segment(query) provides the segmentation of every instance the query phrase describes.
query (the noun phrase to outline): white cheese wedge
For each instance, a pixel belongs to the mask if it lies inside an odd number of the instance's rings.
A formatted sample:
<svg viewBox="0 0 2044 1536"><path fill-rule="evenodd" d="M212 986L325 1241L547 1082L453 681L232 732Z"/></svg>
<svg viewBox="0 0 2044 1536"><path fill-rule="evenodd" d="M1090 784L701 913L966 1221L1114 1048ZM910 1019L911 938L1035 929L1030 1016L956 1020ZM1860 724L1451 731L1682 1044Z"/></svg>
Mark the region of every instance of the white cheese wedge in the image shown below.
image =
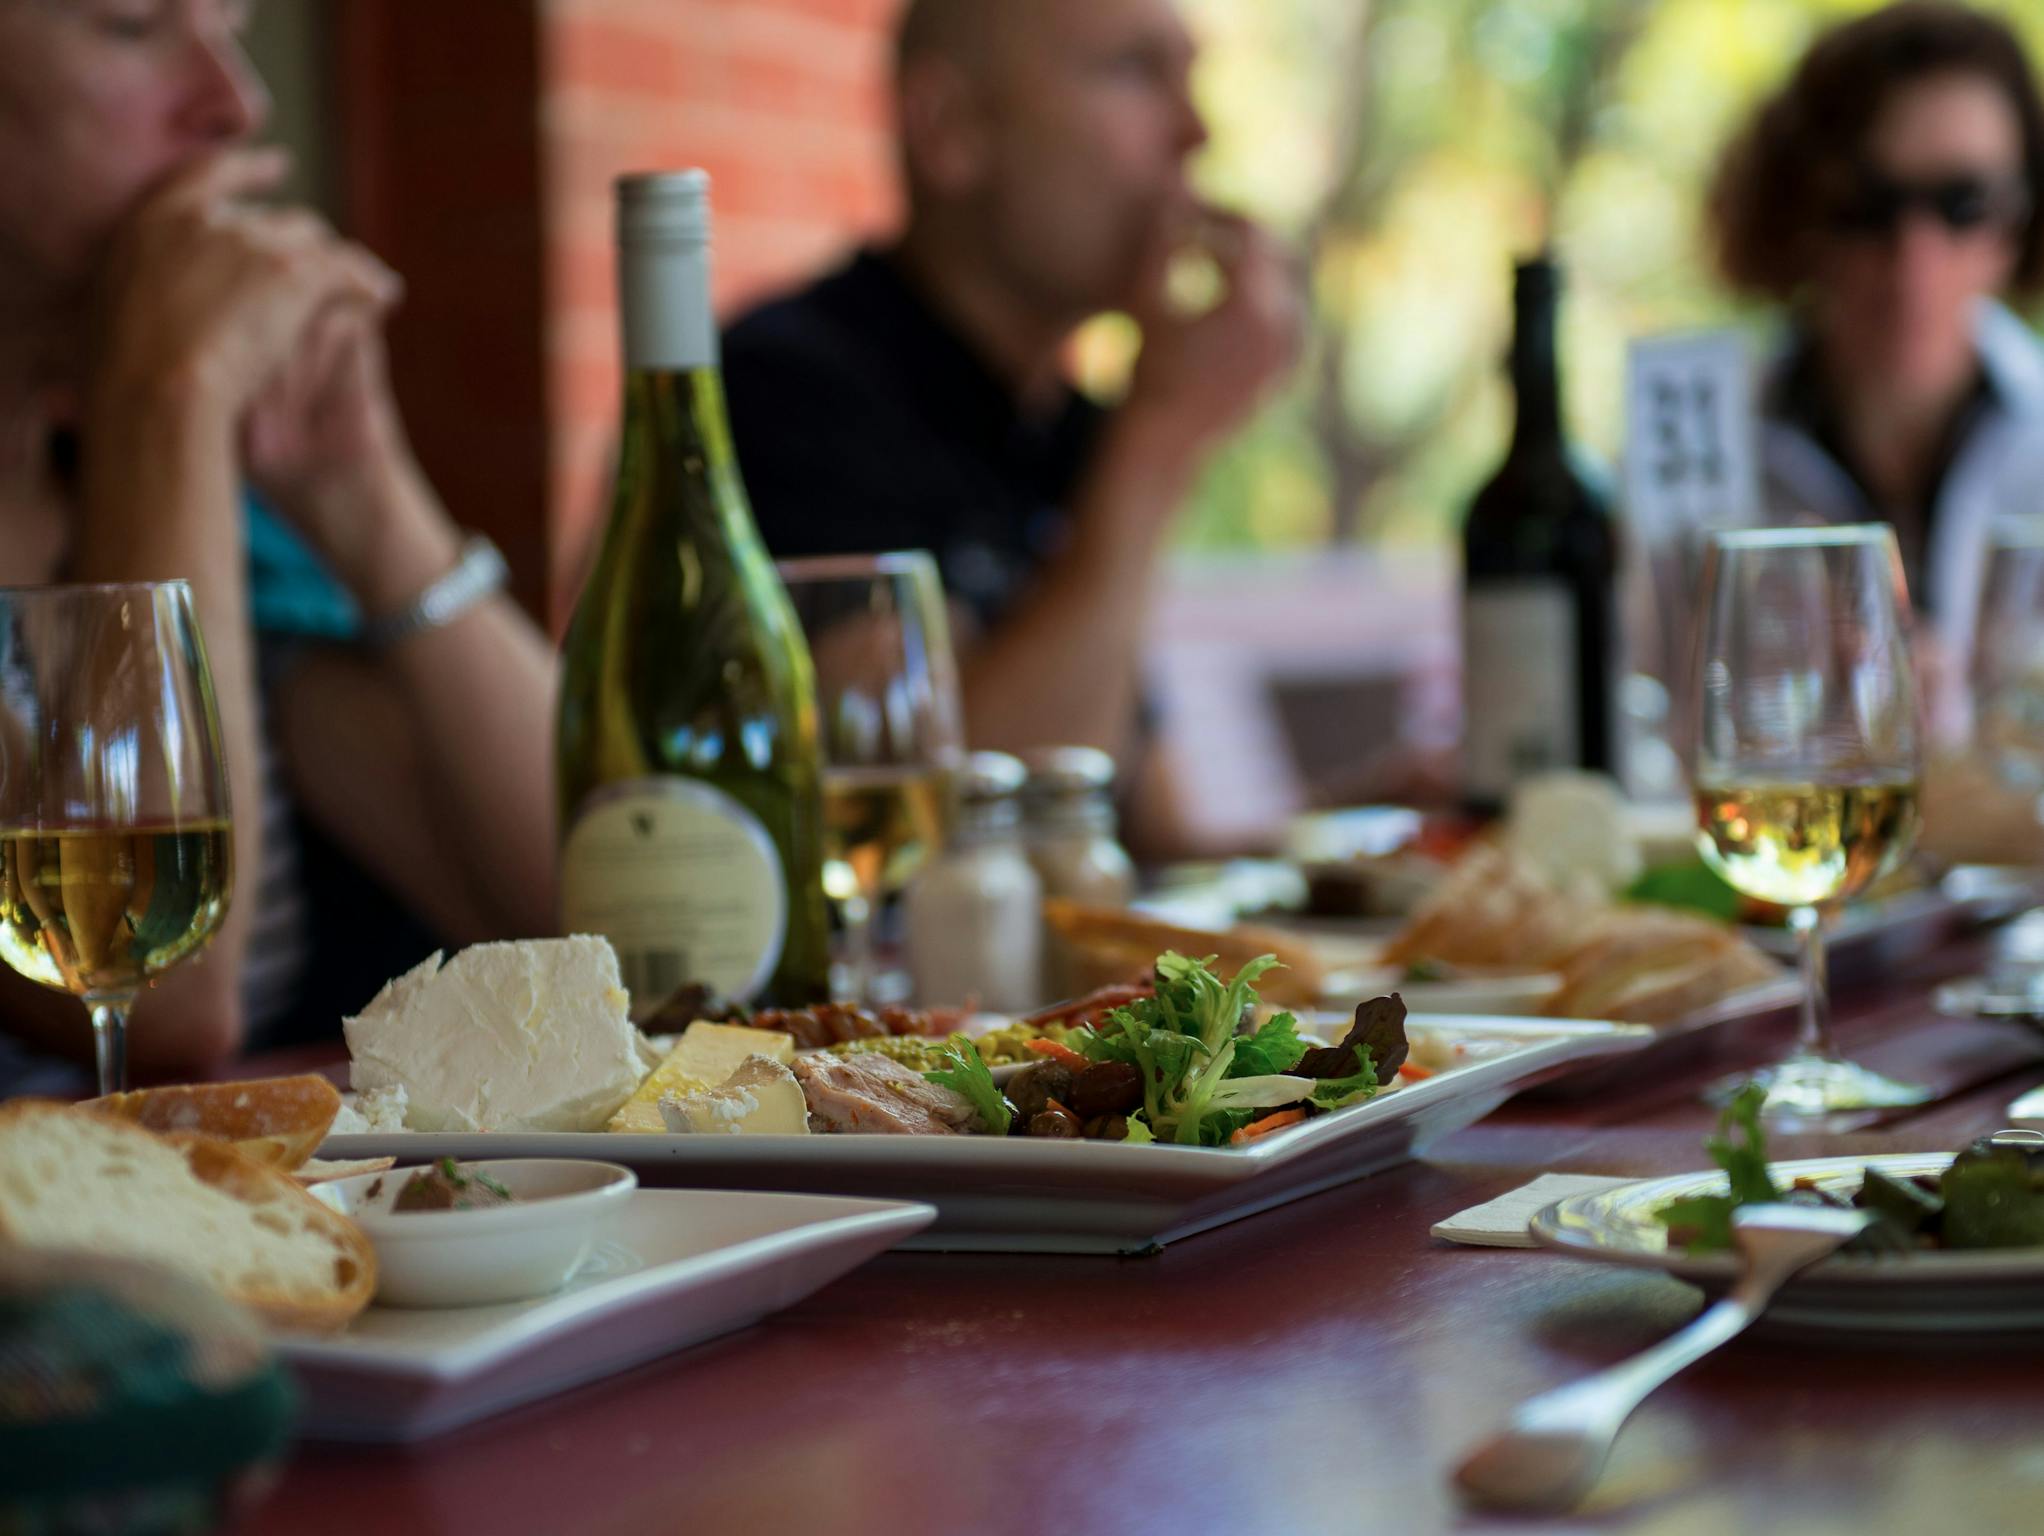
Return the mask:
<svg viewBox="0 0 2044 1536"><path fill-rule="evenodd" d="M439 953L385 987L360 1015L343 1020L355 1089L366 1099L380 1090L403 1090L405 1126L413 1131L598 1131L636 1087L645 1072L614 950L604 938L581 936L566 939L478 945L460 952L443 967Z"/></svg>
<svg viewBox="0 0 2044 1536"><path fill-rule="evenodd" d="M753 1056L762 1056L787 1066L795 1060L795 1041L789 1033L698 1021L690 1024L665 1065L705 1083L721 1085Z"/></svg>
<svg viewBox="0 0 2044 1536"><path fill-rule="evenodd" d="M749 1058L718 1087L699 1092L663 1096L658 1108L670 1132L680 1134L809 1135L808 1110L801 1086L786 1066L762 1056Z"/></svg>

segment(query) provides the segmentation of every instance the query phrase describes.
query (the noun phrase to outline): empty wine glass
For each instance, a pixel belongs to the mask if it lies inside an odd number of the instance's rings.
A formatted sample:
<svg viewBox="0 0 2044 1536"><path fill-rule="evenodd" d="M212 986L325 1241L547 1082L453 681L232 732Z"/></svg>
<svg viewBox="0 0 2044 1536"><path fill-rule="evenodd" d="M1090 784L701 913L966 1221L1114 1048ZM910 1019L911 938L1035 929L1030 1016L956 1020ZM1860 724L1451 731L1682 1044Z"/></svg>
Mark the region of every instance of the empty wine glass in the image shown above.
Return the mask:
<svg viewBox="0 0 2044 1536"><path fill-rule="evenodd" d="M839 912L845 943L845 995L863 1003L873 1001L873 921L881 902L898 893L945 838L954 777L963 759L962 711L941 582L930 555L908 552L790 560L777 567L803 625L815 666L823 755L826 891Z"/></svg>
<svg viewBox="0 0 2044 1536"><path fill-rule="evenodd" d="M81 998L92 1024L101 1093L125 1087L127 1016L138 991L202 948L225 919L232 879L231 813L214 695L189 586L172 583L0 589L0 960L30 980Z"/></svg>
<svg viewBox="0 0 2044 1536"><path fill-rule="evenodd" d="M1716 535L1705 569L1694 784L1702 855L1727 883L1747 896L1788 908L1801 953L1804 996L1796 1047L1786 1060L1756 1075L1767 1091L1762 1112L1772 1120L1814 1123L1927 1100L1928 1090L1889 1079L1840 1058L1830 1035L1822 929L1827 914L1901 863L1914 842L1921 767L1916 689L1908 636L1908 600L1894 536L1886 526L1741 530Z"/></svg>

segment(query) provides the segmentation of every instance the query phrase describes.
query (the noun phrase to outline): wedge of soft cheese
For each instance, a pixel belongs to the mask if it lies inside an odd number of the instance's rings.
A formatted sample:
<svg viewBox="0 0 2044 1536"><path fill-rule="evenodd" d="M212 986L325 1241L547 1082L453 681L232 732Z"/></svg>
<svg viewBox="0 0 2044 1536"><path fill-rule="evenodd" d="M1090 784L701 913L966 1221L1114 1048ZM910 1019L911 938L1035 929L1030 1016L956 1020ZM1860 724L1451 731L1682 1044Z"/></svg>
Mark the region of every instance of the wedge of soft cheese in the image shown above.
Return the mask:
<svg viewBox="0 0 2044 1536"><path fill-rule="evenodd" d="M663 1096L700 1094L724 1082L751 1056L760 1055L785 1065L794 1061L794 1037L782 1032L698 1022L692 1023L668 1056L654 1069L608 1124L609 1131L627 1133L665 1133L668 1128L658 1107Z"/></svg>
<svg viewBox="0 0 2044 1536"><path fill-rule="evenodd" d="M680 1134L743 1135L809 1135L808 1110L801 1086L786 1066L762 1056L749 1058L718 1087L695 1092L667 1095L659 1099L657 1109L669 1131Z"/></svg>
<svg viewBox="0 0 2044 1536"><path fill-rule="evenodd" d="M602 937L582 937L486 944L465 949L442 967L440 953L386 986L360 1015L343 1020L355 1089L366 1098L380 1090L403 1090L406 1128L416 1131L599 1131L645 1075L614 950Z"/></svg>

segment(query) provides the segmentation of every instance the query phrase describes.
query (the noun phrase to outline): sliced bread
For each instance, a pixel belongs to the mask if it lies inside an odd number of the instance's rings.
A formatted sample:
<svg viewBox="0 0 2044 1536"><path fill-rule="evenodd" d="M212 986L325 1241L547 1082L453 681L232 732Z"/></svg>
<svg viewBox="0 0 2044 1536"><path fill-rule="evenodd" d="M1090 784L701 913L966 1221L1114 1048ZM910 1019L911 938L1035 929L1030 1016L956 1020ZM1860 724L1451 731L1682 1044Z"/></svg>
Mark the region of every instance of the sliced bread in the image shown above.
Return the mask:
<svg viewBox="0 0 2044 1536"><path fill-rule="evenodd" d="M374 1247L356 1225L300 1188L289 1176L209 1137L182 1132L159 1136L127 1120L96 1111L44 1103L18 1103L0 1107L0 1240L33 1249L66 1249L144 1259L197 1277L282 1329L319 1332L341 1328L368 1304L376 1285Z"/></svg>
<svg viewBox="0 0 2044 1536"><path fill-rule="evenodd" d="M294 1077L168 1087L127 1092L89 1101L82 1107L114 1113L158 1132L194 1132L227 1140L256 1160L289 1171L297 1168L313 1155L325 1139L342 1103L338 1090L325 1077L309 1074Z"/></svg>

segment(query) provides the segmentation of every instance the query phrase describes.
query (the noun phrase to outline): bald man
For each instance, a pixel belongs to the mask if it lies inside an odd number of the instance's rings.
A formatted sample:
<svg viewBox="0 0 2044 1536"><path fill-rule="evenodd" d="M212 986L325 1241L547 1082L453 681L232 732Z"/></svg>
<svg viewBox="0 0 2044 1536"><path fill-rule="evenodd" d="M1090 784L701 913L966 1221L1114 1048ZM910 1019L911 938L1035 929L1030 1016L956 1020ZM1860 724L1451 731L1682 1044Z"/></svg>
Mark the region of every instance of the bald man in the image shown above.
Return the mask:
<svg viewBox="0 0 2044 1536"><path fill-rule="evenodd" d="M1127 756L1135 746L1141 641L1160 545L1207 455L1250 415L1295 355L1297 293L1282 251L1262 230L1201 205L1187 182L1187 162L1208 136L1187 88L1196 46L1169 0L913 0L900 28L895 95L908 218L898 239L739 321L726 339L725 368L741 462L763 534L777 556L925 547L937 553L955 606L972 745L1013 750L1049 743L1088 743ZM1117 310L1137 318L1144 342L1128 396L1110 414L1073 390L1063 369L1067 342L1084 321ZM1220 301L1193 317L1166 305L1165 276L1178 254L1198 244L1224 276Z"/></svg>

